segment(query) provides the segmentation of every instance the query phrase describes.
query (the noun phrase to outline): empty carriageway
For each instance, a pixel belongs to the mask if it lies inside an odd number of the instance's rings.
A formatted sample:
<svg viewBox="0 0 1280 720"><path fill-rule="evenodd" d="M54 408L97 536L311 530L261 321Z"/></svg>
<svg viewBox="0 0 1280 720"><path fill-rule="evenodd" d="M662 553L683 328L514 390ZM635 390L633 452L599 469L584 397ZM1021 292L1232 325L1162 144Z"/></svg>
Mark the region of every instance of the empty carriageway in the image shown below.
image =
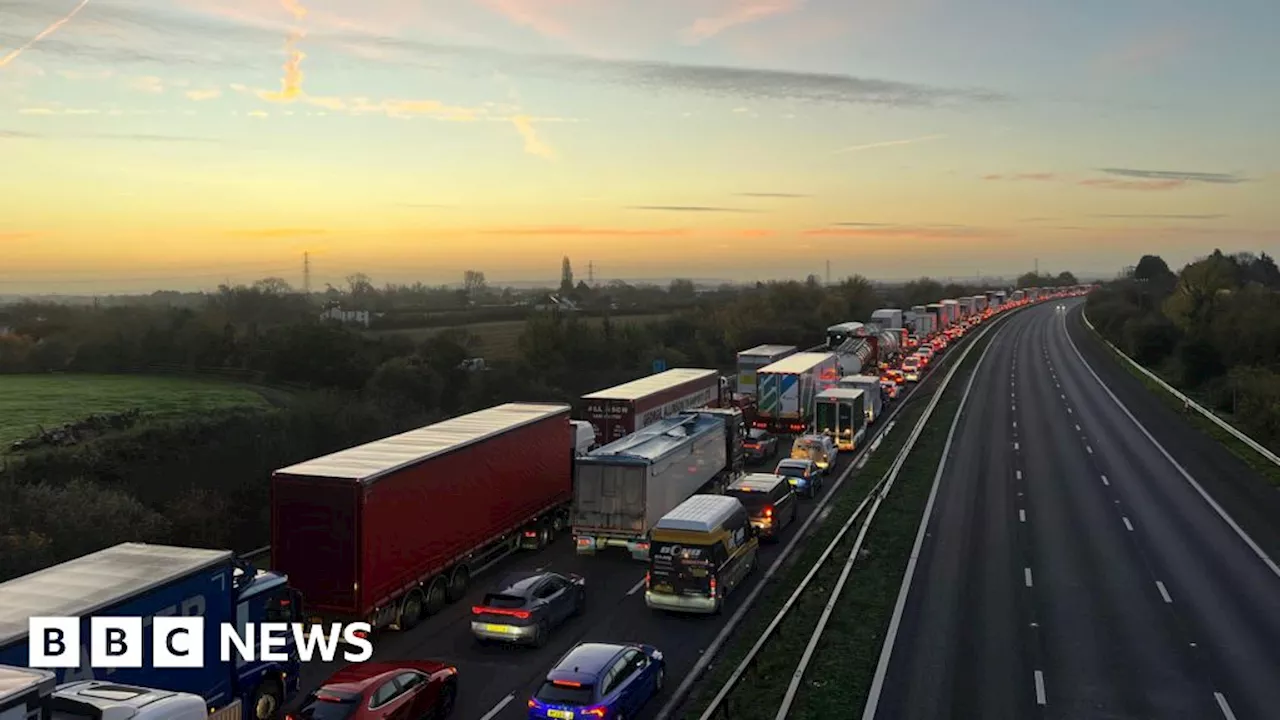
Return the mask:
<svg viewBox="0 0 1280 720"><path fill-rule="evenodd" d="M867 708L878 718L1269 718L1280 701L1280 576L1271 562L1212 505L1126 413L1085 364L1066 331L1066 320L1082 302L1064 301L1029 310L1014 319L991 352L965 414L940 483L883 678Z"/></svg>

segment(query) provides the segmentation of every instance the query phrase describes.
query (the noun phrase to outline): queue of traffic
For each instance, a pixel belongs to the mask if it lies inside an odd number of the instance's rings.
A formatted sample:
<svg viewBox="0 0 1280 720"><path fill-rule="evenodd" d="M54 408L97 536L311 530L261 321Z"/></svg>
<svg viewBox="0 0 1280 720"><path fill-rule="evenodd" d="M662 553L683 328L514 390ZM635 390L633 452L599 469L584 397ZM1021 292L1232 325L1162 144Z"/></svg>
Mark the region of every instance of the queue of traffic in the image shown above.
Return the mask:
<svg viewBox="0 0 1280 720"><path fill-rule="evenodd" d="M673 369L583 397L583 419L573 419L568 404L507 403L282 468L271 477L271 573L236 562L222 611L250 621L367 622L377 631L408 630L468 595L473 579L511 553L544 549L558 535L571 534L577 553L626 552L646 565L644 601L653 610L716 614L756 567L760 542L778 540L795 521L800 503L817 497L841 455L860 451L875 423L955 340L996 312L1065 293L992 291L986 300L947 301L915 310L878 309L869 322L833 325L824 344L804 353L791 346L762 346L740 354L736 383L709 369ZM666 666L661 651L649 645L585 642L574 647L553 666L528 704L530 718L628 717L663 687ZM391 714L447 716L458 696L458 669L445 661L407 660L361 664L343 669L296 705L293 715L304 720L354 720ZM589 600L588 577L536 571L501 578L471 610L468 621L476 642L541 646L557 628L582 614ZM297 664L239 669L215 690L200 684L175 688L164 673L137 670L118 679L202 696L212 710L235 701L257 720L271 720L297 688ZM87 618L102 609L51 596L58 583L34 582L34 575L0 584L0 603L21 598ZM173 564L173 582L228 559L214 551L144 546L151 574ZM156 597L156 586L116 580L97 594L145 615L186 598ZM26 644L26 630L12 621L0 638L0 656ZM40 572L46 580L62 572L83 586L82 558ZM181 614L209 612L203 604L181 607Z"/></svg>

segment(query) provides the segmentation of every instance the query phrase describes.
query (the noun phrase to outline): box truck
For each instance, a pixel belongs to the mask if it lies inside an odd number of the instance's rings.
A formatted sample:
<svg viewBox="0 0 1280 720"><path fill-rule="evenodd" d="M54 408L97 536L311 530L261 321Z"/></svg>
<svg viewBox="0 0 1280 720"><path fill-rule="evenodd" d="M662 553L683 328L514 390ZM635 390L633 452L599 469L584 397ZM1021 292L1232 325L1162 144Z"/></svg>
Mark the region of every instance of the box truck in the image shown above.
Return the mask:
<svg viewBox="0 0 1280 720"><path fill-rule="evenodd" d="M510 402L347 449L275 471L271 481L272 567L288 573L293 587L300 591L310 621L361 620L379 628L409 629L464 595L472 577L512 551L543 548L567 524L572 492L573 456L569 405Z"/></svg>
<svg viewBox="0 0 1280 720"><path fill-rule="evenodd" d="M875 325L881 330L891 330L898 329L903 327L903 312L901 309L889 308L883 308L873 312L870 319L870 323Z"/></svg>
<svg viewBox="0 0 1280 720"><path fill-rule="evenodd" d="M708 369L675 368L604 390L591 393L583 396L585 418L595 427L599 444L606 444L684 410L704 406L720 406L725 404L725 384L717 371Z"/></svg>
<svg viewBox="0 0 1280 720"><path fill-rule="evenodd" d="M24 667L28 662L28 619L33 616L70 616L82 618L80 667L56 670L59 684L105 677L111 681L199 695L212 711L240 701L251 719L268 720L297 692L299 662L291 634L282 649L292 659L285 661L219 661L220 626L228 622L238 625L243 635L246 624L296 621L297 594L288 588L288 578L282 573L261 571L237 559L233 552L125 542L0 584L0 663ZM204 663L195 668L156 668L148 660L152 641L149 618L172 615L197 615L205 618ZM142 668L92 669L89 644L93 616L142 616L144 620L144 662Z"/></svg>
<svg viewBox="0 0 1280 720"><path fill-rule="evenodd" d="M823 391L816 396L814 402L814 427L816 432L830 436L840 451L852 451L861 446L865 438L867 421L866 404L867 394L862 390L851 388L834 387Z"/></svg>
<svg viewBox="0 0 1280 720"><path fill-rule="evenodd" d="M837 385L838 388L856 389L861 390L865 393L865 412L867 425L874 424L881 415L883 410L883 399L880 381L879 377L868 375L850 375L840 379Z"/></svg>
<svg viewBox="0 0 1280 720"><path fill-rule="evenodd" d="M691 412L664 419L594 451L578 460L572 519L576 550L580 554L589 555L610 547L625 548L635 559L648 560L648 533L659 519L686 499L703 489L719 493L733 481L734 475L726 449L726 425L722 416L707 413Z"/></svg>
<svg viewBox="0 0 1280 720"><path fill-rule="evenodd" d="M816 394L836 384L841 374L837 355L833 353L817 353L808 352L795 354L757 371L758 388L757 415L754 425L775 433L785 434L804 433L811 423L813 399Z"/></svg>

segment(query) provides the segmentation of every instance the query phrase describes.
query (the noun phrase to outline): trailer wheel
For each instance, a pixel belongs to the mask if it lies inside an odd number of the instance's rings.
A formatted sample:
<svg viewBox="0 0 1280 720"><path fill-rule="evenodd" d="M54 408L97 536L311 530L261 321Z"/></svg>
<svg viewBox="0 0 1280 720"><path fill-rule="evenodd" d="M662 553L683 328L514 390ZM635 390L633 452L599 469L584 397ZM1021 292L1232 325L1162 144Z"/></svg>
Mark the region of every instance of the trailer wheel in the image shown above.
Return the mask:
<svg viewBox="0 0 1280 720"><path fill-rule="evenodd" d="M397 624L402 631L407 631L417 626L423 620L425 599L421 589L415 589L408 593L402 603L400 614Z"/></svg>
<svg viewBox="0 0 1280 720"><path fill-rule="evenodd" d="M537 549L541 550L551 543L552 533L548 523L544 522L539 522L537 528Z"/></svg>
<svg viewBox="0 0 1280 720"><path fill-rule="evenodd" d="M272 720L282 705L283 691L278 680L272 678L262 682L255 691L253 698L253 712L256 720Z"/></svg>
<svg viewBox="0 0 1280 720"><path fill-rule="evenodd" d="M441 611L447 603L447 583L443 577L437 577L430 584L426 593L426 600L425 609L427 615L434 615Z"/></svg>
<svg viewBox="0 0 1280 720"><path fill-rule="evenodd" d="M553 514L551 522L552 524L552 532L556 534L563 532L566 526L564 515L558 512Z"/></svg>
<svg viewBox="0 0 1280 720"><path fill-rule="evenodd" d="M469 586L470 576L468 568L464 565L460 565L454 571L450 579L447 594L447 598L450 603L457 602L463 598Z"/></svg>

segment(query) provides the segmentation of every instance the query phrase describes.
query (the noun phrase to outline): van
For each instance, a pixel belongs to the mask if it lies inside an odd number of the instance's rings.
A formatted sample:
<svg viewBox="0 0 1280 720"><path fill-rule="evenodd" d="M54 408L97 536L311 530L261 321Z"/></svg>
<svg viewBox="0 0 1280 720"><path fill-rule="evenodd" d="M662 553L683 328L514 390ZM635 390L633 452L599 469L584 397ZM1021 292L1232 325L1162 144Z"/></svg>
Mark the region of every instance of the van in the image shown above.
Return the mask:
<svg viewBox="0 0 1280 720"><path fill-rule="evenodd" d="M585 455L597 446L596 436L594 428L589 422L581 420L570 420L571 425L573 432L574 453L575 457Z"/></svg>
<svg viewBox="0 0 1280 720"><path fill-rule="evenodd" d="M736 498L742 503L748 514L751 524L756 528L761 540L776 541L781 530L795 522L797 518L798 501L788 478L778 475L763 473L753 473L743 477L728 488L724 495Z"/></svg>
<svg viewBox="0 0 1280 720"><path fill-rule="evenodd" d="M719 614L723 608L724 598L741 585L756 564L759 541L746 509L737 498L724 495L693 495L661 518L650 533L649 570L645 579L645 602L649 608L686 612Z"/></svg>

